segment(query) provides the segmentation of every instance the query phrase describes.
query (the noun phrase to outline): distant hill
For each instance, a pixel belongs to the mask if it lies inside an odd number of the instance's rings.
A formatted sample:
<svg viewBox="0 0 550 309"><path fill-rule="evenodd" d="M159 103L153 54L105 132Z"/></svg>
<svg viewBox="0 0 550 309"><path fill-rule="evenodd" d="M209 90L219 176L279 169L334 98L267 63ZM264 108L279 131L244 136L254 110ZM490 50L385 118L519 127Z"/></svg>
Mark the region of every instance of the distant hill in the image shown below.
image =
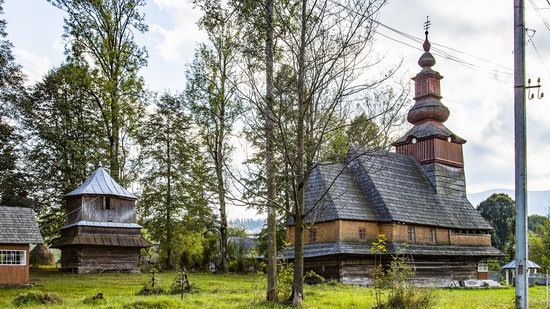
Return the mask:
<svg viewBox="0 0 550 309"><path fill-rule="evenodd" d="M228 222L230 226L240 227L244 228L248 234L258 234L261 230L263 227L265 223L265 219L261 218L241 218L239 219L233 219Z"/></svg>
<svg viewBox="0 0 550 309"><path fill-rule="evenodd" d="M550 207L550 190L546 191L528 191L528 214L531 215L535 214L542 215L547 215ZM494 189L486 191L472 194L468 194L468 198L472 204L476 207L483 201L493 194L496 193L504 193L515 199L515 194L514 190L504 189Z"/></svg>

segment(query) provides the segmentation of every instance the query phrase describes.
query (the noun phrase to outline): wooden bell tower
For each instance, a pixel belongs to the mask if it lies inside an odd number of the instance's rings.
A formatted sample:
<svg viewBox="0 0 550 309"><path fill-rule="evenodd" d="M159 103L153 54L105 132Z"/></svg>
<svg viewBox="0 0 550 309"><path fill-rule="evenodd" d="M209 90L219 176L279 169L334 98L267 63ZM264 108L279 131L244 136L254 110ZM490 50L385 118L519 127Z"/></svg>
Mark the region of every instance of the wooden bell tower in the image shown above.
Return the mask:
<svg viewBox="0 0 550 309"><path fill-rule="evenodd" d="M423 167L435 190L440 193L466 196L463 166L464 166L462 146L466 141L452 132L443 124L448 118L450 114L449 109L441 103L441 91L440 82L443 77L436 71L432 69L436 62L430 51L431 44L428 39L428 32L426 28L426 38L423 44L424 53L420 58L418 63L422 69L416 76L412 78L415 84L415 105L408 111L407 121L414 125L405 135L392 144L398 153L414 156Z"/></svg>

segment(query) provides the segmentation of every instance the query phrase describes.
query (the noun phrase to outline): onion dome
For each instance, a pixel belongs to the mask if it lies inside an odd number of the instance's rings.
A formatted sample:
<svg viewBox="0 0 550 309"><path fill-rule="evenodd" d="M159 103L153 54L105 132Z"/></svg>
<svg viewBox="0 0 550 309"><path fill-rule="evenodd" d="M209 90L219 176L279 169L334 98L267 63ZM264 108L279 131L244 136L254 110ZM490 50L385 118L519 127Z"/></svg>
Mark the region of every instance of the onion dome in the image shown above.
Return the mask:
<svg viewBox="0 0 550 309"><path fill-rule="evenodd" d="M428 31L425 31L426 36L423 45L424 52L418 60L418 64L422 69L416 76L412 78L415 84L415 104L409 111L407 117L407 121L415 126L408 133L393 144L400 145L410 142L413 138L420 139L425 139L434 137L459 143L465 143L465 140L457 136L442 124L450 117L450 111L441 101L440 80L444 78L440 73L432 69L436 62L434 56L430 53L431 45L428 38Z"/></svg>

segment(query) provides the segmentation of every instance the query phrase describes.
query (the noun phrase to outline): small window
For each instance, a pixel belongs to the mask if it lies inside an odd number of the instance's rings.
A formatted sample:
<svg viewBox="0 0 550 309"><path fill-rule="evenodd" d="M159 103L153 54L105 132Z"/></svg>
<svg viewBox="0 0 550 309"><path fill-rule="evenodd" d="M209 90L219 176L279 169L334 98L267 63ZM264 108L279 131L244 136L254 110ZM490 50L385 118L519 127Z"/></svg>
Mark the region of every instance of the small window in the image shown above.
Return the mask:
<svg viewBox="0 0 550 309"><path fill-rule="evenodd" d="M430 228L429 233L429 242L433 244L435 244L437 242L436 233L436 229L434 228Z"/></svg>
<svg viewBox="0 0 550 309"><path fill-rule="evenodd" d="M410 243L414 243L416 242L415 227L413 226L408 226L408 242Z"/></svg>
<svg viewBox="0 0 550 309"><path fill-rule="evenodd" d="M366 240L366 228L362 227L361 226L358 230L359 234L359 239L362 240Z"/></svg>
<svg viewBox="0 0 550 309"><path fill-rule="evenodd" d="M26 251L22 250L0 250L0 265L26 265Z"/></svg>
<svg viewBox="0 0 550 309"><path fill-rule="evenodd" d="M315 236L317 236L316 229L310 229L309 232L309 242L315 242L317 241L317 237Z"/></svg>
<svg viewBox="0 0 550 309"><path fill-rule="evenodd" d="M111 210L111 201L109 197L104 197L103 200L103 209L106 210Z"/></svg>
<svg viewBox="0 0 550 309"><path fill-rule="evenodd" d="M482 260L478 262L478 272L488 272L488 264L486 260Z"/></svg>

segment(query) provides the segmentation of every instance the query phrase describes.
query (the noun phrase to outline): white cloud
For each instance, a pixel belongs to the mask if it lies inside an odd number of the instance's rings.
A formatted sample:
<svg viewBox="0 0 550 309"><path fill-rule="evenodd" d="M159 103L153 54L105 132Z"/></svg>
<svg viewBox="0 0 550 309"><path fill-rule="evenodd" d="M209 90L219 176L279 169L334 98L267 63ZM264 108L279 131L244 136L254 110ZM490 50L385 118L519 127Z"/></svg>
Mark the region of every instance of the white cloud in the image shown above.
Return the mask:
<svg viewBox="0 0 550 309"><path fill-rule="evenodd" d="M33 53L23 49L14 48L14 53L17 63L21 64L23 73L27 75L27 83L32 84L40 80L42 76L46 74L51 67L51 61L48 56L43 54L39 54Z"/></svg>
<svg viewBox="0 0 550 309"><path fill-rule="evenodd" d="M174 0L155 0L154 3L169 16L172 24L170 28L161 26L157 23L150 26L151 33L160 37L158 44L155 48L158 53L164 61L179 64L184 64L190 62L194 54L194 50L197 43L204 40L205 36L203 32L198 28L197 23L200 17L200 11L193 9L192 4L186 1Z"/></svg>

